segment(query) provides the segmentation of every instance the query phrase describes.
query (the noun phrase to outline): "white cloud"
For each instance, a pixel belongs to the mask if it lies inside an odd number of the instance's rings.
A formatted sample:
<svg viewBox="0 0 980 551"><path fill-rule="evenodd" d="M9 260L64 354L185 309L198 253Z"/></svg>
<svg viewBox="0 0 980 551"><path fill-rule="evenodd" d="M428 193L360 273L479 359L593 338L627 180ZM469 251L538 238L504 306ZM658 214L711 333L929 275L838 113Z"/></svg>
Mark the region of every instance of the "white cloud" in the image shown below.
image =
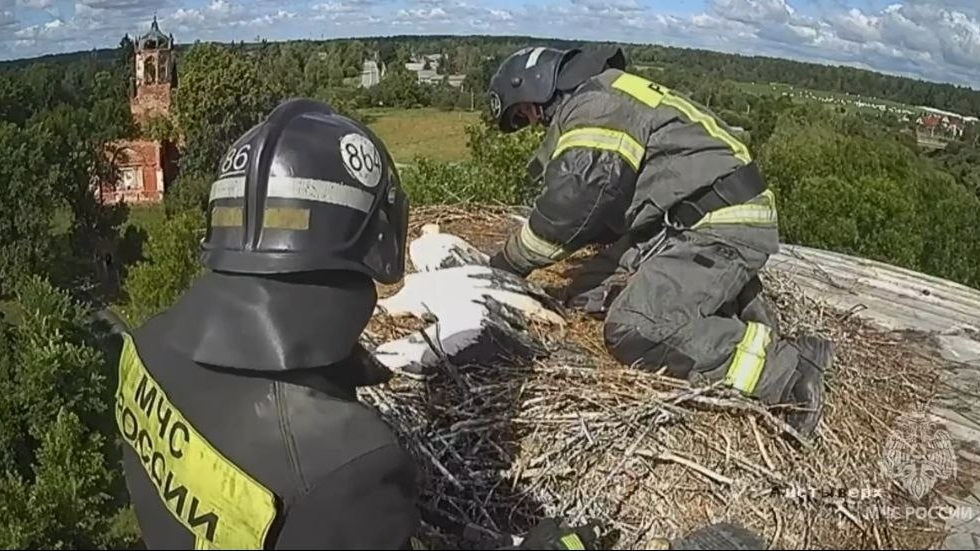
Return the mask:
<svg viewBox="0 0 980 551"><path fill-rule="evenodd" d="M47 9L53 6L54 2L51 0L16 0L16 6L29 9Z"/></svg>
<svg viewBox="0 0 980 551"><path fill-rule="evenodd" d="M75 0L74 10L60 10L61 0L0 0L0 58L100 47L114 47L124 32L139 35L147 30L150 16L157 12L163 32L173 32L178 41L251 39L258 34L274 39L401 34L493 34L551 36L568 39L655 42L716 49L751 55L767 55L871 67L877 70L969 84L980 89L980 0L894 0L890 6L855 0L709 0L703 13L679 15L668 8L650 8L650 0L520 0L526 4L502 6L479 0L255 0ZM48 15L46 20L32 16L27 24L19 9Z"/></svg>
<svg viewBox="0 0 980 551"><path fill-rule="evenodd" d="M745 23L752 23L763 21L785 23L791 20L795 11L785 0L712 0L712 9L723 17Z"/></svg>
<svg viewBox="0 0 980 551"><path fill-rule="evenodd" d="M0 42L1 44L11 31L17 29L19 23L14 12L15 4L14 0L0 0Z"/></svg>

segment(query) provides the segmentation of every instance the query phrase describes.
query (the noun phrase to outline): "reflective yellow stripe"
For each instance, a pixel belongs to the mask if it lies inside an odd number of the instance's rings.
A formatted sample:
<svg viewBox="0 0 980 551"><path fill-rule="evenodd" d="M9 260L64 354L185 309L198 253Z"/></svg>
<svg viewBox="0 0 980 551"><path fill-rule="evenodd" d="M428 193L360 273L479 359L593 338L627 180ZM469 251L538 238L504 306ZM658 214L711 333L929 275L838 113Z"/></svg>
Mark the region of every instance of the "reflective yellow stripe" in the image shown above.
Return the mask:
<svg viewBox="0 0 980 551"><path fill-rule="evenodd" d="M774 193L771 189L767 189L758 195L747 201L746 204L763 205L775 209L776 201Z"/></svg>
<svg viewBox="0 0 980 551"><path fill-rule="evenodd" d="M566 549L573 550L584 550L585 548L583 543L579 537L575 534L568 534L560 538L561 543L563 544Z"/></svg>
<svg viewBox="0 0 980 551"><path fill-rule="evenodd" d="M278 207L267 207L264 211L263 223L265 228L272 229L301 230L308 230L310 223L310 209L304 208ZM241 227L243 223L243 211L241 207L219 206L214 206L211 211L211 227Z"/></svg>
<svg viewBox="0 0 980 551"><path fill-rule="evenodd" d="M179 522L194 535L196 549L262 549L269 530L277 514L274 494L238 467L212 446L180 412L145 368L129 335L124 333L124 345L119 363L119 379L116 396L116 421L120 433L139 459L151 484L156 487L162 503Z"/></svg>
<svg viewBox="0 0 980 551"><path fill-rule="evenodd" d="M628 134L620 131L594 127L572 129L562 134L559 139L552 157L554 158L569 148L580 147L612 151L621 155L635 170L639 170L645 151L645 147Z"/></svg>
<svg viewBox="0 0 980 551"><path fill-rule="evenodd" d="M675 108L691 121L700 124L708 134L726 144L733 152L735 157L742 162L748 164L751 160L751 156L747 146L721 127L713 116L702 111L686 99L673 93L670 89L638 76L630 74L625 74L617 78L611 86L629 95L651 107L657 107L663 105Z"/></svg>
<svg viewBox="0 0 980 551"><path fill-rule="evenodd" d="M774 205L774 196L771 190L767 190L746 204L736 205L719 209L708 214L691 227L696 228L717 225L733 224L746 225L776 225L778 221L777 212ZM767 199L764 203L758 200L761 198Z"/></svg>
<svg viewBox="0 0 980 551"><path fill-rule="evenodd" d="M612 87L629 95L651 107L655 107L659 106L661 102L669 91L667 88L636 75L630 74L623 74L612 83Z"/></svg>
<svg viewBox="0 0 980 551"><path fill-rule="evenodd" d="M548 259L555 260L560 259L567 255L567 251L560 246L549 242L536 235L531 229L527 222L522 227L519 236L520 244L534 254Z"/></svg>
<svg viewBox="0 0 980 551"><path fill-rule="evenodd" d="M714 117L700 110L684 98L674 95L666 95L661 104L676 108L690 120L703 126L709 135L724 142L733 152L735 157L742 162L748 164L752 159L747 147L740 141L722 128Z"/></svg>
<svg viewBox="0 0 980 551"><path fill-rule="evenodd" d="M755 322L747 322L746 330L743 337L736 347L736 351L726 374L725 383L746 394L750 394L754 391L759 379L765 362L766 348L771 342L771 330L768 326Z"/></svg>

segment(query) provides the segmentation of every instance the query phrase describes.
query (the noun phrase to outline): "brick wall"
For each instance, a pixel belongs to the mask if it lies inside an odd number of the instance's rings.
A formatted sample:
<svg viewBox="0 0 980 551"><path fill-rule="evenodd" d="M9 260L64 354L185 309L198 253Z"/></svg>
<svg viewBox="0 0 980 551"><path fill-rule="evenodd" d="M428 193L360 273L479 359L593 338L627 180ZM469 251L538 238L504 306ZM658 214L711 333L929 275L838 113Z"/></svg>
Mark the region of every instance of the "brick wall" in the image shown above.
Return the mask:
<svg viewBox="0 0 980 551"><path fill-rule="evenodd" d="M137 87L136 95L131 100L130 105L132 115L139 124L152 116L169 113L171 105L171 88L169 84L156 84L154 85L142 85Z"/></svg>
<svg viewBox="0 0 980 551"><path fill-rule="evenodd" d="M164 173L167 162L164 147L158 142L145 140L115 142L110 147L116 151L114 159L121 180L114 185L105 182L100 188L101 200L106 203L124 201L128 203L143 202L157 202L162 200L164 190L167 183Z"/></svg>

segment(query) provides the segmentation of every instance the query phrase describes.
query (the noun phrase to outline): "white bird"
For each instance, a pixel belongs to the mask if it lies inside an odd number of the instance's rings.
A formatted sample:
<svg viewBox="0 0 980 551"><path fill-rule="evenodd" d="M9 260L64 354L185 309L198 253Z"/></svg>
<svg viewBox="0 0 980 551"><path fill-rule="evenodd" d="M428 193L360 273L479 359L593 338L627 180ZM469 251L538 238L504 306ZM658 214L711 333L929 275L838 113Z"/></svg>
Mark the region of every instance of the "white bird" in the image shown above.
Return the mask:
<svg viewBox="0 0 980 551"><path fill-rule="evenodd" d="M455 364L493 365L503 361L518 361L536 356L544 350L542 344L535 341L526 331L531 320L562 326L565 322L560 304L537 286L513 274L476 263L463 264L482 257L469 254L460 255L459 251L476 250L464 240L450 234L423 233L425 237L435 235L451 237L460 246L443 248L441 258L430 249L423 249L424 261L417 260L415 242L410 247L411 260L415 266L429 266L430 270L407 274L402 288L393 296L379 300L376 311L394 315L434 316L438 320L423 330L428 339L417 333L382 344L373 351L378 360L393 370L422 374L429 372L440 360L440 354ZM430 345L429 341L439 348L438 354Z"/></svg>
<svg viewBox="0 0 980 551"><path fill-rule="evenodd" d="M426 224L421 229L421 235L409 244L409 256L417 272L427 272L455 266L470 265L489 265L489 256L456 235L445 233L440 233L440 227L436 224Z"/></svg>

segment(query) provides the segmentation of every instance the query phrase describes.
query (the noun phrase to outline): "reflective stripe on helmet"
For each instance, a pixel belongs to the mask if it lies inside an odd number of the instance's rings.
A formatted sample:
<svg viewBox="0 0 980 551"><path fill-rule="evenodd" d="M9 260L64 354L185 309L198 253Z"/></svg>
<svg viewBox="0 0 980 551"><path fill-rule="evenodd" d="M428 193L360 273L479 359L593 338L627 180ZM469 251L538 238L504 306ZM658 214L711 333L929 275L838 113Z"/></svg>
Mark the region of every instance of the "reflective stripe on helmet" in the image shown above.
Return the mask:
<svg viewBox="0 0 980 551"><path fill-rule="evenodd" d="M638 171L645 153L645 147L625 132L603 128L591 127L573 129L564 133L559 138L552 158L556 157L569 148L578 147L607 150L615 152L622 156L630 165L633 169Z"/></svg>
<svg viewBox="0 0 980 551"><path fill-rule="evenodd" d="M686 99L675 94L668 88L633 74L623 74L612 83L612 87L629 95L641 102L653 108L661 106L673 107L689 120L702 126L709 135L719 140L728 146L738 160L746 164L751 161L751 155L747 146L724 129L713 116L703 111Z"/></svg>
<svg viewBox="0 0 980 551"><path fill-rule="evenodd" d="M345 206L365 213L369 212L375 198L371 193L353 186L325 180L283 176L271 176L268 180L268 198L296 199ZM216 180L212 185L208 202L222 199L244 198L245 193L245 177L233 177Z"/></svg>
<svg viewBox="0 0 980 551"><path fill-rule="evenodd" d="M541 55L546 49L545 47L535 47L531 52L525 64L525 69L529 69L535 66L538 60Z"/></svg>
<svg viewBox="0 0 980 551"><path fill-rule="evenodd" d="M752 394L760 378L766 357L766 349L771 341L771 330L768 326L755 322L748 322L743 337L736 346L736 350L727 371L725 378L725 383L746 394Z"/></svg>
<svg viewBox="0 0 980 551"><path fill-rule="evenodd" d="M310 209L304 208L282 207L266 207L263 212L263 226L270 229L298 230L303 231L310 229ZM242 207L214 206L211 211L211 227L242 227L244 216Z"/></svg>

